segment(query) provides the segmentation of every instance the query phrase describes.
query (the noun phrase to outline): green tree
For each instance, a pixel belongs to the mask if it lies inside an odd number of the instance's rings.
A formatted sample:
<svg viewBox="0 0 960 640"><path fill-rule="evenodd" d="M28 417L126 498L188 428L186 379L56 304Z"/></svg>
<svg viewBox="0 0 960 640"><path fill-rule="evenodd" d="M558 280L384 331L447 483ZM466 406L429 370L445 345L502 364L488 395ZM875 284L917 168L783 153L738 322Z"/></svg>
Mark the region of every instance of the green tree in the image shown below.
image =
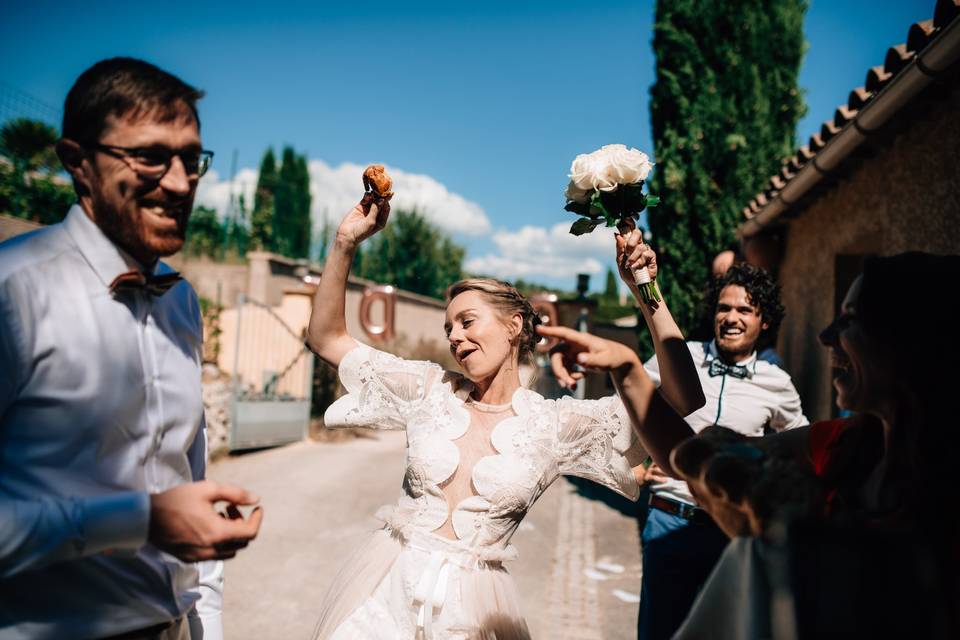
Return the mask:
<svg viewBox="0 0 960 640"><path fill-rule="evenodd" d="M392 284L406 290L437 298L443 298L446 287L463 277L462 264L465 253L464 248L456 244L444 233L432 225L421 215L415 211L395 210L391 215L390 223L365 246L355 266L355 272L358 276L386 284Z"/></svg>
<svg viewBox="0 0 960 640"><path fill-rule="evenodd" d="M246 254L250 241L250 232L248 221L246 200L243 194L240 194L235 205L231 209L231 214L225 225L225 254L234 257L241 257Z"/></svg>
<svg viewBox="0 0 960 640"><path fill-rule="evenodd" d="M194 209L188 222L187 239L184 253L195 256L204 255L212 257L218 257L224 242L225 229L218 219L216 210L203 206L199 206Z"/></svg>
<svg viewBox="0 0 960 640"><path fill-rule="evenodd" d="M619 295L618 278L611 268L608 267L606 274L605 288L602 297L605 302L611 304L619 304Z"/></svg>
<svg viewBox="0 0 960 640"><path fill-rule="evenodd" d="M8 211L14 215L46 224L60 221L76 197L68 181L57 174L60 167L54 148L59 134L55 128L41 121L20 118L7 122L0 130L0 153L7 159L6 163L0 162L0 211Z"/></svg>
<svg viewBox="0 0 960 640"><path fill-rule="evenodd" d="M329 211L325 209L322 215L323 219L318 240L319 246L319 253L318 258L321 262L325 261L329 248L330 243L333 238L336 229L329 219Z"/></svg>
<svg viewBox="0 0 960 640"><path fill-rule="evenodd" d="M271 250L275 228L274 222L275 200L275 191L278 178L277 174L276 159L272 148L268 148L264 154L261 164L254 199L254 206L251 216L250 241L251 248L261 250Z"/></svg>
<svg viewBox="0 0 960 640"><path fill-rule="evenodd" d="M268 150L261 167L261 175L258 184L257 195L263 205L259 211L255 204L255 215L260 229L269 210L271 230L268 241L261 240L260 245L282 255L295 258L309 258L311 237L309 175L305 156L297 154L291 146L285 146L282 152L280 167L276 165L272 150Z"/></svg>
<svg viewBox="0 0 960 640"><path fill-rule="evenodd" d="M293 248L295 241L297 223L296 180L296 156L292 147L287 146L282 149L280 166L274 191L275 200L274 217L274 232L272 240L272 251L295 258Z"/></svg>
<svg viewBox="0 0 960 640"><path fill-rule="evenodd" d="M656 58L656 81L651 90L651 115L657 169L650 183L650 191L661 196L661 205L648 211L648 219L663 275L661 281L676 320L688 335L698 326L702 293L709 276L710 259L733 241L742 208L760 189L794 147L795 125L805 110L797 79L804 49L803 20L807 5L806 0L736 0L709 4L695 0L658 0L653 45Z"/></svg>
<svg viewBox="0 0 960 640"><path fill-rule="evenodd" d="M301 154L296 159L296 170L294 178L294 200L296 214L293 227L295 235L292 245L293 257L300 258L310 258L312 234L311 211L312 197L310 191L310 176L306 156Z"/></svg>

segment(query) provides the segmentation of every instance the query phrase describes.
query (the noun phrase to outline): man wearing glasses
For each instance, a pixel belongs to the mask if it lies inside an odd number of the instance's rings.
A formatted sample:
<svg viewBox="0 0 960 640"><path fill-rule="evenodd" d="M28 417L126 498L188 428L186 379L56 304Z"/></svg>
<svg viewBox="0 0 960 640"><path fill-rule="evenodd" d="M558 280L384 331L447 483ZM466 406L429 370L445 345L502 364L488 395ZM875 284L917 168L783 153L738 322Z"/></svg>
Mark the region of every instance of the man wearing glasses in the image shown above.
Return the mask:
<svg viewBox="0 0 960 640"><path fill-rule="evenodd" d="M67 96L57 153L72 178L78 199L62 223L10 240L0 246L0 638L110 638L217 639L222 635L219 616L223 559L230 558L256 536L263 515L259 508L245 519L236 506L255 503L258 498L243 489L204 481L206 448L200 377L202 330L197 296L189 284L158 259L181 250L199 179L208 168L213 154L201 148L196 102L203 94L153 65L126 57L99 62L80 76ZM228 503L224 514L216 513L214 503Z"/></svg>

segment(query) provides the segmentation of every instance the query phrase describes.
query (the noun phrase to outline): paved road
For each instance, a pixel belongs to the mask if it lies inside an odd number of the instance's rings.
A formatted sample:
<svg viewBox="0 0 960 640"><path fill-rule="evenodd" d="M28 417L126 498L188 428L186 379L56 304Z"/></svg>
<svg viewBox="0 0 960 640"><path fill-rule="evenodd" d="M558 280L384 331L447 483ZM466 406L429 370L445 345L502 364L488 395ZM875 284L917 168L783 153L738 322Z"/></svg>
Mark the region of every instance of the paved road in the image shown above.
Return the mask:
<svg viewBox="0 0 960 640"><path fill-rule="evenodd" d="M343 556L378 525L372 516L378 506L396 501L403 469L404 433L378 432L370 436L336 443L305 442L223 459L211 465L209 475L216 480L235 483L256 491L262 499L266 514L259 539L226 566L225 636L232 640L309 639L323 595ZM640 563L636 522L619 510L623 505L583 484L558 479L533 508L512 541L521 555L509 568L517 581L533 637L554 640L621 640L635 637L636 595L639 589Z"/></svg>

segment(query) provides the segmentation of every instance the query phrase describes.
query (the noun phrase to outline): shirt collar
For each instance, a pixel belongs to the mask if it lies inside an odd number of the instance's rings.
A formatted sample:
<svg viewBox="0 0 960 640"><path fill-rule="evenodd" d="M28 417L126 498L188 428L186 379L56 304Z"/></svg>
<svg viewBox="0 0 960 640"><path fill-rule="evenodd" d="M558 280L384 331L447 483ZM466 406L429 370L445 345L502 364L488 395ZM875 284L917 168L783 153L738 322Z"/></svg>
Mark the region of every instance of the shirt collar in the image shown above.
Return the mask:
<svg viewBox="0 0 960 640"><path fill-rule="evenodd" d="M80 252L106 288L121 274L133 270L160 275L174 271L158 259L151 268L147 268L111 240L86 213L79 204L73 204L64 221L66 230L76 244Z"/></svg>
<svg viewBox="0 0 960 640"><path fill-rule="evenodd" d="M719 355L715 339L714 339L705 344L705 357L702 365L709 365L710 361L716 359ZM750 356L735 363L737 365L751 368L755 373L755 367L757 360L757 351L755 350Z"/></svg>

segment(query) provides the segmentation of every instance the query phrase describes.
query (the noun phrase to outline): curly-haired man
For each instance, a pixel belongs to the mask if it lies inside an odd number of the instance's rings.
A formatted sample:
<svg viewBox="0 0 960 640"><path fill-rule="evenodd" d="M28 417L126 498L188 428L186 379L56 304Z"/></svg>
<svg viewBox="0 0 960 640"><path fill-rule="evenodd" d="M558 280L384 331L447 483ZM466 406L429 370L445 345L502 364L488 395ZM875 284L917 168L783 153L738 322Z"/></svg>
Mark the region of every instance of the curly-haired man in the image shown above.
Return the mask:
<svg viewBox="0 0 960 640"><path fill-rule="evenodd" d="M798 394L787 372L759 355L757 350L773 346L784 313L777 284L769 273L750 264L732 264L712 282L705 296L714 335L711 340L681 342L679 330L668 309L666 295L656 305L641 304L641 311L662 359L653 358L643 365L664 399L680 414L695 434L712 425L725 426L745 436L762 436L766 430L781 431L807 425ZM642 582L638 628L639 640L664 640L673 637L687 615L698 592L728 543L727 537L695 500L686 482L669 477L655 464L634 467L638 482L650 490L649 506L641 537L643 548ZM617 235L617 262L620 274L638 301L641 297L633 273L643 267L655 282L659 270L654 250L644 243L637 229ZM558 349L551 354L552 371L562 386L573 388L584 373L573 371L568 350Z"/></svg>
<svg viewBox="0 0 960 640"><path fill-rule="evenodd" d="M706 402L704 406L685 418L696 433L711 425L730 427L748 436L761 436L766 429L781 431L807 424L798 395L789 375L777 365L758 357L758 351L772 347L784 313L778 286L768 272L748 264L735 264L710 284L705 300L707 309L712 309L713 339L705 342L689 341L687 346L696 365ZM654 465L645 471L637 469L638 479L649 484L651 491L650 508L643 532L643 568L638 636L642 640L670 638L686 616L700 587L708 576L729 539L697 505L685 482L668 477ZM655 357L644 365L655 383L659 384L659 364Z"/></svg>

